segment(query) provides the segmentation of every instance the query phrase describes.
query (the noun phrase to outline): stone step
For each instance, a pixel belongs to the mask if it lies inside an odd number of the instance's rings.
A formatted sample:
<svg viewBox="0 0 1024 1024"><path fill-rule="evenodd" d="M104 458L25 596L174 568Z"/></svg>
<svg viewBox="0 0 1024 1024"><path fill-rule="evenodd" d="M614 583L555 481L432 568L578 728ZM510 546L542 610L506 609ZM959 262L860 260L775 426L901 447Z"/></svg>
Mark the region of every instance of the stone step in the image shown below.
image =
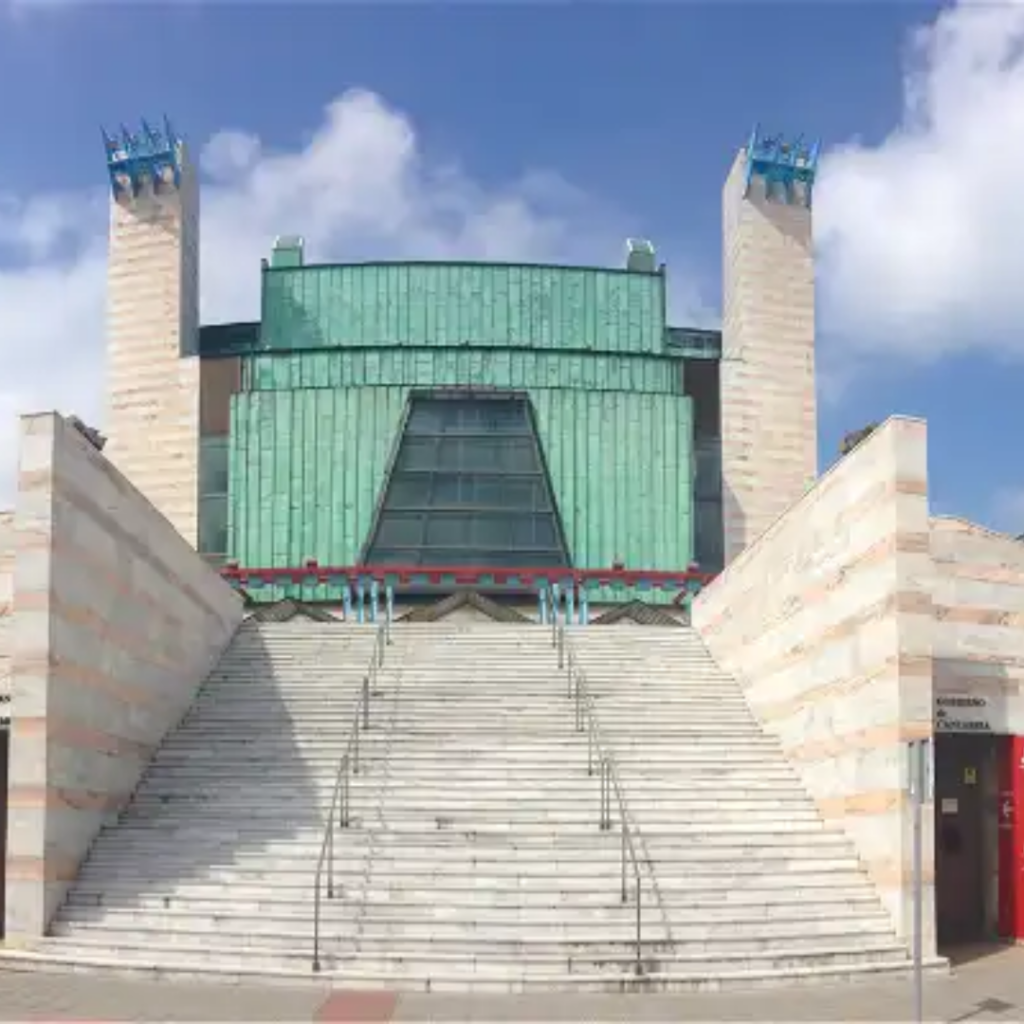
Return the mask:
<svg viewBox="0 0 1024 1024"><path fill-rule="evenodd" d="M397 921L360 917L357 941L359 952L393 955L403 948L415 956L424 946L472 955L485 948L510 956L531 950L572 956L588 948L630 948L635 941L635 922L625 906L621 920L602 921L600 939L594 937L593 922L576 925L496 924L489 920L473 928L462 922L426 921ZM863 914L817 919L807 916L789 916L771 921L752 921L741 915L731 922L673 924L670 941L662 923L648 920L641 940L653 952L695 953L716 950L764 949L781 942L794 948L813 949L816 944L857 944L863 941L892 939L889 916ZM118 944L171 947L189 944L216 936L216 942L249 949L282 950L311 942L313 921L273 923L266 917L241 922L185 917L176 928L159 921L147 928L109 912L102 924L74 924L59 918L53 928L53 935L78 940L88 937ZM265 932L254 927L258 922Z"/></svg>
<svg viewBox="0 0 1024 1024"><path fill-rule="evenodd" d="M473 744L472 732L456 738L450 734L442 741L421 736L389 736L371 726L368 735L371 744L378 732L381 743L400 744L402 758L436 756L439 751L472 760L487 756L536 756L546 763L549 755L565 761L578 757L579 749L586 750L586 738L571 730L535 739L521 736L500 741L497 734L489 740L486 748ZM776 753L774 747L738 749L725 742L711 740L704 743L683 745L673 752L653 751L652 764L703 764L720 760L724 766L759 764ZM209 751L209 740L200 732L189 734L180 734L172 747L176 754ZM285 752L325 746L309 741L285 739L277 743L258 744L261 750L277 748ZM217 743L219 750L228 753L241 753L256 744L241 737L226 737ZM615 748L633 751L638 747L643 750L643 743L627 744L620 741L614 744Z"/></svg>
<svg viewBox="0 0 1024 1024"><path fill-rule="evenodd" d="M214 966L203 948L151 951L49 940L44 952L7 952L4 957L10 962L57 970L85 962L96 969L144 976L157 971L198 978L212 975L239 981L253 978L278 979L293 984L306 978L322 985L335 979L349 987L368 989L395 988L441 993L448 991L522 992L559 989L588 992L655 991L676 992L776 986L780 984L834 983L862 978L898 976L906 973L910 963L894 947L876 944L854 949L821 948L813 953L780 948L775 954L759 951L664 958L645 961L646 975L634 978L634 955L630 950L614 956L600 950L591 959L518 955L511 961L488 956L434 953L416 958L344 956L331 951L323 955L321 973L311 975L309 952L262 956L246 950L227 949ZM940 961L928 961L926 968L941 971L945 965Z"/></svg>
<svg viewBox="0 0 1024 1024"><path fill-rule="evenodd" d="M621 853L618 841L605 846L595 845L587 862L563 844L545 851L517 846L513 850L483 847L470 851L423 853L381 850L363 845L336 843L334 864L337 873L364 872L370 859L375 877L416 877L431 878L484 875L514 878L547 873L554 877L591 878L619 868ZM191 855L162 853L159 845L112 844L108 850L97 846L79 875L82 880L109 878L111 873L179 880L294 871L313 877L321 850L319 846L296 847L283 844L269 853L262 842L251 846L237 841L232 847L200 849ZM765 876L777 868L778 860L793 861L793 866L785 869L787 874L818 870L824 858L795 847L784 848L778 858L766 857L766 848L727 850L712 848L687 856L653 857L653 869L659 882L668 884L674 879L715 873L716 866L728 878ZM852 857L835 854L835 863L855 871L859 866ZM746 856L746 873L735 863L722 863L724 858ZM146 859L158 862L153 865L139 863Z"/></svg>
<svg viewBox="0 0 1024 1024"><path fill-rule="evenodd" d="M534 894L506 890L492 895L498 898L488 904L486 891L475 890L475 898L460 893L440 904L434 891L343 889L336 891L324 913L360 921L366 916L376 919L478 920L484 908L489 922L560 924L598 921L609 915L633 914L633 892L624 911L619 887L609 878L603 888L583 893L565 891ZM295 919L307 922L315 901L312 888L300 898L234 898L202 899L176 897L148 898L108 894L101 899L78 894L64 906L63 920L83 924L106 921L106 914L129 915L135 924L186 917L206 917L224 920L257 918L268 922ZM778 919L798 912L814 918L848 916L863 912L878 913L881 904L867 885L852 890L808 890L801 898L784 889L759 891L723 901L718 893L682 899L682 894L667 894L670 898L658 901L659 908L671 908L674 920L710 923L734 920L739 912L748 920ZM644 889L644 900L653 899L650 889Z"/></svg>
<svg viewBox="0 0 1024 1024"><path fill-rule="evenodd" d="M845 836L828 830L818 821L714 822L692 823L663 820L646 823L642 833L645 842L654 844L669 839L680 845L686 843L700 850L732 845L744 847L784 845L800 842L807 846L834 847L846 843ZM548 836L553 844L559 833L587 835L597 831L597 809L583 808L574 816L566 814L543 818L514 820L508 816L460 815L455 811L441 810L430 817L388 818L388 836L404 833L418 837L432 847L437 833L453 833L472 852L472 843L490 835L507 837L510 845L518 835ZM186 824L166 830L175 838L204 837L209 848L220 848L246 832L241 823L228 822L217 829L213 821L199 823L190 829ZM159 844L167 841L167 836L149 821L136 828L128 816L114 827L126 842ZM318 845L322 832L313 826L306 839L276 840L289 848ZM269 826L251 831L253 838L294 833L292 826ZM360 836L363 817L354 807L350 829L344 830L352 837ZM383 844L385 833L375 829L370 841Z"/></svg>
<svg viewBox="0 0 1024 1024"><path fill-rule="evenodd" d="M706 897L718 900L746 900L749 893L816 892L826 887L836 892L854 892L865 886L873 891L867 876L852 857L847 860L748 863L679 869L675 877L685 878L687 888L678 898ZM151 893L156 899L173 892L182 897L240 899L263 895L272 900L282 893L308 895L311 890L309 864L296 868L282 867L274 890L268 890L260 881L258 868L210 868L210 879L176 878L173 873L159 874L158 866L139 865L139 871L123 878L95 878L94 866L86 868L68 898L73 899L78 892L87 894L90 901L103 892ZM489 875L439 874L430 879L426 890L441 899L488 898L490 885L517 888L525 896L537 894L604 892L608 877L617 876L618 861L601 860L597 871L586 874L560 872L542 876L523 874L519 868ZM336 864L340 875L370 893L419 889L416 879L409 880L407 871L384 872L387 863L376 866L368 884L365 878L353 877L352 861L347 865Z"/></svg>
<svg viewBox="0 0 1024 1024"><path fill-rule="evenodd" d="M619 778L629 789L630 802L651 794L691 794L696 800L717 800L720 794L723 803L746 799L759 801L766 796L787 802L810 799L788 767L772 775L720 773L711 768L683 775L665 771L660 774L639 772L633 764L619 761L617 765ZM460 784L469 790L511 784L528 788L549 787L552 793L577 786L580 782L598 784L597 769L588 775L585 752L581 752L579 763L563 773L553 772L545 765L508 765L498 768L486 764L465 766L460 769ZM289 788L309 784L324 792L332 792L340 760L339 756L303 758L265 768L265 786L269 796L287 800ZM168 779L189 787L189 792L202 791L201 782L212 777L205 768L183 762L151 765L146 786ZM418 767L414 777L406 778L405 785L410 792L450 791L451 768L444 764L424 764ZM386 766L375 751L362 759L356 779L378 781L388 777ZM252 768L253 763L248 757L224 763L236 771ZM224 771L223 775L234 782L237 789L251 789L257 784L240 781L238 775ZM211 791L220 792L219 786L214 785Z"/></svg>
<svg viewBox="0 0 1024 1024"><path fill-rule="evenodd" d="M581 786L579 779L554 780L542 789L511 778L485 781L476 786L463 783L459 791L423 787L421 780L409 780L400 786L389 786L386 805L389 815L428 812L441 808L456 808L461 812L471 812L474 808L559 811L578 807L581 799L589 801L593 795L593 786ZM240 799L238 794L215 790L203 791L166 779L149 783L132 802L133 813L154 817L166 808L182 812L183 806L221 815L228 811L236 821L278 817L282 810L303 811L312 805L324 820L333 795L334 779L304 787L300 795L293 790L290 803L284 788L277 801L262 799L250 792ZM712 815L716 818L750 814L763 818L773 814L818 820L818 814L806 796L797 792L786 798L768 790L762 798L749 794L718 799L711 793L703 795L681 787L630 793L630 809L637 814L641 808L656 816L662 811L693 821ZM350 806L377 806L381 797L377 786L353 785L350 795Z"/></svg>
<svg viewBox="0 0 1024 1024"><path fill-rule="evenodd" d="M332 789L338 772L340 754L329 756L295 758L266 767L259 759L243 757L213 761L208 765L185 762L166 762L150 767L143 788L171 777L176 784L201 787L205 781L216 790L222 782L230 782L241 792L252 792L264 787L269 798L280 797L290 787L313 785L328 790ZM717 772L707 765L676 772L670 764L657 771L641 773L628 763L618 762L618 776L632 798L643 793L687 791L712 794L737 789L748 793L770 791L807 797L788 768L774 774L755 774L757 769ZM507 762L497 766L484 763L459 765L459 777L528 786L544 779L554 779L571 786L582 777L599 786L597 770L588 776L585 751L575 764L565 764L557 771L532 765ZM452 764L443 760L416 763L414 776L406 776L406 785L414 787L442 778L451 779ZM375 751L361 750L360 770L353 779L375 785L388 776L387 769ZM264 780L246 781L246 773L263 764Z"/></svg>
<svg viewBox="0 0 1024 1024"><path fill-rule="evenodd" d="M361 904L396 907L441 906L446 913L457 914L473 910L530 907L561 909L563 903L573 906L607 906L620 901L617 874L599 878L562 881L545 878L530 880L528 885L497 888L501 878L482 879L469 886L465 880L449 879L424 887L397 881L387 887L374 881L353 887L347 880L340 882L340 899L358 898ZM291 886L283 885L269 893L265 887L208 883L148 884L143 888L129 881L77 886L68 897L68 906L163 910L172 909L202 914L232 913L246 915L276 908L289 911L313 905L313 889L307 879L293 879ZM805 880L787 885L747 887L734 892L720 885L679 892L662 892L659 904L694 916L723 906L753 908L759 913L768 913L768 908L779 904L802 903L809 905L859 903L877 908L877 896L865 877L844 885L833 879L809 885Z"/></svg>
<svg viewBox="0 0 1024 1024"><path fill-rule="evenodd" d="M520 931L527 929L532 933L568 933L589 927L635 925L633 895L623 904L617 886L609 885L603 901L581 901L568 898L556 904L503 902L489 907L486 914L486 928L482 924L481 905L439 905L428 898L418 901L367 900L362 893L339 894L337 899L321 899L321 919L329 931L357 929L361 936L381 929L406 934L418 927L432 929L430 934ZM255 906L223 902L210 907L182 901L156 908L72 903L65 906L60 920L66 927L136 928L149 931L162 929L218 932L238 929L274 935L284 928L302 928L312 920L313 899L300 903L269 902ZM780 900L754 905L732 902L672 903L673 929L697 924L711 929L724 924L741 926L782 921L833 922L869 920L881 914L879 901L868 892L847 900L828 896L806 901ZM657 928L657 916L650 925Z"/></svg>
<svg viewBox="0 0 1024 1024"><path fill-rule="evenodd" d="M360 821L379 812L406 830L417 824L421 832L429 828L442 829L458 826L462 831L487 830L493 825L547 826L549 831L576 823L597 824L598 800L596 792L591 800L588 793L560 806L546 806L542 800L531 808L504 801L474 805L452 803L397 804L384 807L371 795L350 802L350 816ZM283 808L276 814L236 816L230 802L204 803L183 798L170 805L137 803L122 817L121 826L126 829L162 829L180 833L219 829L222 835L239 831L280 832ZM741 820L717 811L679 815L670 808L645 808L642 815L645 831L675 833L680 829L687 834L693 831L747 831L754 833L759 829L793 832L797 823L816 823L818 827L806 829L811 832L820 832L820 820L811 812L749 811ZM288 820L296 828L316 828L326 823L329 804L325 800L322 811L314 807ZM640 812L631 807L634 820Z"/></svg>

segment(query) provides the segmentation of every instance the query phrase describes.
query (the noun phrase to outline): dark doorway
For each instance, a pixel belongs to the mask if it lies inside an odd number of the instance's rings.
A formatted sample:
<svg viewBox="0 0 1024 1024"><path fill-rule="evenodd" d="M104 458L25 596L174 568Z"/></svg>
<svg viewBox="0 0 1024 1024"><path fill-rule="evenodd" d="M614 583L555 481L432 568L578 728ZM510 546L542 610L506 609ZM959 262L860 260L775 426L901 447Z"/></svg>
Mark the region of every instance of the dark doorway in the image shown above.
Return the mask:
<svg viewBox="0 0 1024 1024"><path fill-rule="evenodd" d="M996 938L998 850L998 750L1003 738L987 734L939 734L935 738L935 889L938 944L947 947L988 941Z"/></svg>

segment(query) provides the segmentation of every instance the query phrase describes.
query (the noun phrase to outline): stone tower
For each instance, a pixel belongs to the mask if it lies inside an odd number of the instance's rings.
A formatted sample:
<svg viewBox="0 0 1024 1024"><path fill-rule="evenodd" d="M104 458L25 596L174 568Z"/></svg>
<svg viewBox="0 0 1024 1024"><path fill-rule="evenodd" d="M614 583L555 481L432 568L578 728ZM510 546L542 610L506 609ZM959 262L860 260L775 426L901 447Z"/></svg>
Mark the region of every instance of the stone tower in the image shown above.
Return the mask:
<svg viewBox="0 0 1024 1024"><path fill-rule="evenodd" d="M199 362L198 351L198 185L184 145L166 121L161 132L143 122L140 133L127 132L105 138L112 191L109 250L106 433L110 458L194 546L198 531Z"/></svg>
<svg viewBox="0 0 1024 1024"><path fill-rule="evenodd" d="M790 506L800 498L817 476L814 269L812 241L812 199L817 150L758 135L756 129L746 147L738 153L723 192L723 357L721 365L722 480L725 558L727 563L763 533Z"/></svg>

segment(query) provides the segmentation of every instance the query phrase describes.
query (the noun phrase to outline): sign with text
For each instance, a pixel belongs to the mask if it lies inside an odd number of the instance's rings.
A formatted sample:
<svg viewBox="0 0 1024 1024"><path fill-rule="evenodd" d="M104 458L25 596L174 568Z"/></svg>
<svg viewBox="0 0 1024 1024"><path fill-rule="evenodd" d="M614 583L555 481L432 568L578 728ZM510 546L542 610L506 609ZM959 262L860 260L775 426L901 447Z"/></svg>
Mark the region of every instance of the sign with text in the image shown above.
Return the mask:
<svg viewBox="0 0 1024 1024"><path fill-rule="evenodd" d="M942 695L935 698L935 728L937 732L993 732L992 712L988 697L960 695Z"/></svg>

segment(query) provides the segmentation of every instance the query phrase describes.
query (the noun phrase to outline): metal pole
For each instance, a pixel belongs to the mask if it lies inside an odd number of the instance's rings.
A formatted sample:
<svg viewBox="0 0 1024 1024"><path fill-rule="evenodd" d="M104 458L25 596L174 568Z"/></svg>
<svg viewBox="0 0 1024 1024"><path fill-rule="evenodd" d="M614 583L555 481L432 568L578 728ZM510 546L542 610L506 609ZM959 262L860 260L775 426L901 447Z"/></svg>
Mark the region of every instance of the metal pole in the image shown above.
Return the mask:
<svg viewBox="0 0 1024 1024"><path fill-rule="evenodd" d="M913 944L914 1002L914 1021L920 1024L923 1020L923 907L922 876L923 862L922 809L924 800L926 744L923 740L911 743L911 758L912 774L911 789L913 824Z"/></svg>
<svg viewBox="0 0 1024 1024"><path fill-rule="evenodd" d="M369 701L370 695L369 678L364 676L363 684L362 705L363 729L369 729Z"/></svg>
<svg viewBox="0 0 1024 1024"><path fill-rule="evenodd" d="M321 968L319 953L320 910L320 887L318 878L315 890L314 923L314 938L313 963L312 968L314 973L319 973Z"/></svg>
<svg viewBox="0 0 1024 1024"><path fill-rule="evenodd" d="M328 830L328 839L327 892L328 898L333 898L333 864L334 858L333 854L334 846L334 841L333 837L334 831L334 823L330 820Z"/></svg>
<svg viewBox="0 0 1024 1024"><path fill-rule="evenodd" d="M601 801L603 805L601 808L601 816L603 820L602 828L606 831L611 827L611 770L608 765L608 758L601 758Z"/></svg>
<svg viewBox="0 0 1024 1024"><path fill-rule="evenodd" d="M641 890L639 877L637 879L636 904L636 973L639 977L643 972L642 961L642 926L641 919L642 915L641 906Z"/></svg>
<svg viewBox="0 0 1024 1024"><path fill-rule="evenodd" d="M624 820L620 822L621 840L621 890L622 902L626 904L628 897L626 875L627 844L626 824Z"/></svg>

